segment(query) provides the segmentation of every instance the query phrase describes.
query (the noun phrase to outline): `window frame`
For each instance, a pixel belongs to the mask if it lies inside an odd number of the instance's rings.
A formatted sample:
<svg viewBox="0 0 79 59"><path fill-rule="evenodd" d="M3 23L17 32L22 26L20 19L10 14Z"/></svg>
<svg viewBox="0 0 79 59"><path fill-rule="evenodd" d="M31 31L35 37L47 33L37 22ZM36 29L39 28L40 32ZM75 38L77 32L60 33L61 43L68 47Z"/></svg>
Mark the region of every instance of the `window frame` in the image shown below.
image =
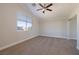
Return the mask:
<svg viewBox="0 0 79 59"><path fill-rule="evenodd" d="M27 27L27 23L31 23L31 25L30 29L32 29L32 21L31 17L26 16L22 15L17 15L17 19L16 30L19 31L29 31L29 29ZM18 25L18 21L26 22L26 23L25 27L26 25L25 29L19 30L21 29L17 29ZM23 17L24 17L24 18L23 19Z"/></svg>

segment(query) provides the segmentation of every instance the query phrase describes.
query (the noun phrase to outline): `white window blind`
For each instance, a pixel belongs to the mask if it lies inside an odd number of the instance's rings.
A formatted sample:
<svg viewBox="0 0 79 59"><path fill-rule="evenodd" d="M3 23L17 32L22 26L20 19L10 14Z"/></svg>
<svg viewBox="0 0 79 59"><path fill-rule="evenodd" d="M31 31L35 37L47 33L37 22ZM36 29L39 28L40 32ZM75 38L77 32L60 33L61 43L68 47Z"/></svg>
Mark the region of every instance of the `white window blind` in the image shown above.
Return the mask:
<svg viewBox="0 0 79 59"><path fill-rule="evenodd" d="M27 31L31 29L32 27L32 22L31 18L20 14L17 14L17 30L20 31Z"/></svg>

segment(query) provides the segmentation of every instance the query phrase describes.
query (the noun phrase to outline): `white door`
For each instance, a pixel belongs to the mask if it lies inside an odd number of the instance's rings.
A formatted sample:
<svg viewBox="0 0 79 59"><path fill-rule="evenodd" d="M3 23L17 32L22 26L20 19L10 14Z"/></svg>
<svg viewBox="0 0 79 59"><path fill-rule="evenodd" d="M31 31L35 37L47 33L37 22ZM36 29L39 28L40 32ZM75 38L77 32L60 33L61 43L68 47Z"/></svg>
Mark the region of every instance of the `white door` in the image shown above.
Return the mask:
<svg viewBox="0 0 79 59"><path fill-rule="evenodd" d="M69 39L76 39L76 38L77 34L76 36L77 32L76 34L77 28L77 17L76 16L68 20L69 26Z"/></svg>

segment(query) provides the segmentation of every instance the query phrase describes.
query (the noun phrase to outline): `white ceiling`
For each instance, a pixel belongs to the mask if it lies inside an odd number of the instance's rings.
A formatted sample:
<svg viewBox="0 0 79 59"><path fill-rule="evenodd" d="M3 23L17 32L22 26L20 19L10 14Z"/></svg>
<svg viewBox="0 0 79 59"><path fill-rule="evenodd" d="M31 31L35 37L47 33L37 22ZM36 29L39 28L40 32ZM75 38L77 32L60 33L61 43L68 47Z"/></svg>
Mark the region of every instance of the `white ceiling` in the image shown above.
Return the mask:
<svg viewBox="0 0 79 59"><path fill-rule="evenodd" d="M31 5L33 4L29 3L29 4L25 4L28 8L29 6L29 9L33 14L34 15L39 18L44 19L51 19L49 18L53 19L57 18L60 19L64 19L69 17L70 15L71 13L72 15L72 11L73 13L76 8L77 4L73 3L54 3L52 4L54 5L49 8L53 10L52 12L48 11L46 11L44 15L44 13L41 12L43 11L35 11L40 8L41 8L37 3L35 7Z"/></svg>

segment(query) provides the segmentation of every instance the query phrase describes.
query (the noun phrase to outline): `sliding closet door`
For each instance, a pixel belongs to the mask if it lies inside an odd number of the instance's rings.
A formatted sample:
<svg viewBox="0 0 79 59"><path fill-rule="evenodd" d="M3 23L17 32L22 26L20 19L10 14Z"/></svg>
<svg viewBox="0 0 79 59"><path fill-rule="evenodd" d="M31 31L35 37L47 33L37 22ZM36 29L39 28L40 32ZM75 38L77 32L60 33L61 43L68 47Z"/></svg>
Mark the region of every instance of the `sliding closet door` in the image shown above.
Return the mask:
<svg viewBox="0 0 79 59"><path fill-rule="evenodd" d="M77 32L76 33L77 29L77 17L75 15L74 17L68 20L69 24L69 38L72 39L76 39L76 38L77 34L76 36Z"/></svg>

